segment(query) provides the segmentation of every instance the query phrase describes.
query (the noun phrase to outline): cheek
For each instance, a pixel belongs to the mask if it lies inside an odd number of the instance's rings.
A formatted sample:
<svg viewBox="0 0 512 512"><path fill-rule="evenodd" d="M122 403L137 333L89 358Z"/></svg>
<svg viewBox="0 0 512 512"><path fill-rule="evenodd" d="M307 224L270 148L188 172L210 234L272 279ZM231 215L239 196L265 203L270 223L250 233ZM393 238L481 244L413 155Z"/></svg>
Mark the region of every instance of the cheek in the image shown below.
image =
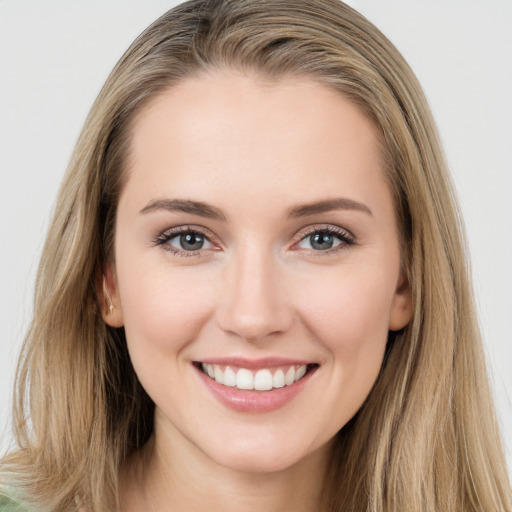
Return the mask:
<svg viewBox="0 0 512 512"><path fill-rule="evenodd" d="M205 282L209 276L201 276L197 269L191 267L190 272L182 268L178 272L164 261L153 264L137 265L134 257L118 260L119 289L128 344L131 352L141 350L146 352L175 353L187 345L196 335L209 316L212 302L212 289Z"/></svg>
<svg viewBox="0 0 512 512"><path fill-rule="evenodd" d="M300 297L303 320L314 337L326 350L327 363L324 368L328 372L330 385L325 389L326 402L330 407L328 416L333 424L333 430L337 430L347 422L361 407L371 390L382 366L388 335L389 318L394 288L389 276L384 273L376 272L369 274L354 272L324 282L318 278L308 286L308 291Z"/></svg>
<svg viewBox="0 0 512 512"><path fill-rule="evenodd" d="M341 265L294 273L291 280L294 284L289 290L302 330L297 332L316 344L322 368L317 376L321 389L321 399L313 388L308 399L315 404L316 413L309 423L302 425L308 429L308 436L317 445L327 441L357 413L370 392L380 371L387 343L389 315L394 292L393 279L393 268L381 270L381 266L368 264Z"/></svg>
<svg viewBox="0 0 512 512"><path fill-rule="evenodd" d="M301 296L301 307L304 322L317 341L326 349L326 356L329 363L326 367L332 384L327 392L338 413L333 419L340 425L345 424L361 406L371 390L380 371L388 337L389 318L394 291L394 272L381 271L382 266L366 265L341 268L338 274L322 279L319 275L307 285L307 292ZM370 269L362 272L361 268Z"/></svg>
<svg viewBox="0 0 512 512"><path fill-rule="evenodd" d="M305 292L299 295L301 302L300 308L305 322L320 341L334 352L356 353L367 346L377 347L384 344L387 338L390 314L394 291L393 281L383 272L376 271L370 272L345 271L338 274L327 276L323 279L318 276L305 287Z"/></svg>

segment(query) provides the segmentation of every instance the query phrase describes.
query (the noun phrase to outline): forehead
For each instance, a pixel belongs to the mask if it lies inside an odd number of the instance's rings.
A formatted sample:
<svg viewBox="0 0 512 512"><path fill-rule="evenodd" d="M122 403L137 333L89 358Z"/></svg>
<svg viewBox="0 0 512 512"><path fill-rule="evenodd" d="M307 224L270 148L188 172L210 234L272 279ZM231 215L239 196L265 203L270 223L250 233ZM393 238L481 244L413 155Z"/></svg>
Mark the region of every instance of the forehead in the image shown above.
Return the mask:
<svg viewBox="0 0 512 512"><path fill-rule="evenodd" d="M342 194L344 188L354 194L364 196L363 189L370 189L375 185L382 186L384 176L381 163L380 139L372 123L355 104L333 89L306 78L286 78L271 82L254 75L248 75L232 71L219 71L185 80L163 92L140 112L132 126L128 179L137 190L153 197L164 194L207 195L196 199L210 200L240 186L247 195L281 199L285 196L303 202L303 196L325 196L333 186Z"/></svg>

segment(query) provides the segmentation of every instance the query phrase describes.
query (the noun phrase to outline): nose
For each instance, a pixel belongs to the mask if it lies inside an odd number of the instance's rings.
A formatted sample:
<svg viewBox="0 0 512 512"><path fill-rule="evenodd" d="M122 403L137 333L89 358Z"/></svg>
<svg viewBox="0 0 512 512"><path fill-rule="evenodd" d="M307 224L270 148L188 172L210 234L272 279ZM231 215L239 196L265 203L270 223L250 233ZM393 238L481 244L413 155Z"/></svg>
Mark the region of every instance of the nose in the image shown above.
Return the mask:
<svg viewBox="0 0 512 512"><path fill-rule="evenodd" d="M286 292L286 279L280 264L270 255L249 246L233 258L226 269L226 279L221 292L222 296L217 312L217 322L221 329L228 333L252 342L264 341L270 337L281 334L289 330L293 321L293 314L289 295Z"/></svg>

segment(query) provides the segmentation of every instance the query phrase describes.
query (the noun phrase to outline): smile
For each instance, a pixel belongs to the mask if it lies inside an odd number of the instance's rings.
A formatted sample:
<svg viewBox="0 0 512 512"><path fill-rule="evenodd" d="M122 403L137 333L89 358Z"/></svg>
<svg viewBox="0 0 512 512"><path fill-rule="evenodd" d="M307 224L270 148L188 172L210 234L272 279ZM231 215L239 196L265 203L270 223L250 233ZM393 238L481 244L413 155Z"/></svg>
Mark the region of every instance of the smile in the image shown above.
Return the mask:
<svg viewBox="0 0 512 512"><path fill-rule="evenodd" d="M202 360L193 363L198 376L210 393L223 405L239 413L268 413L280 409L293 401L299 395L318 369L320 365L316 363L271 358L256 360L234 358Z"/></svg>
<svg viewBox="0 0 512 512"><path fill-rule="evenodd" d="M218 383L228 387L235 387L241 390L269 391L291 385L303 378L306 374L310 365L303 364L299 365L287 365L279 367L263 368L256 370L251 370L247 368L215 364L201 363L201 368L203 372Z"/></svg>

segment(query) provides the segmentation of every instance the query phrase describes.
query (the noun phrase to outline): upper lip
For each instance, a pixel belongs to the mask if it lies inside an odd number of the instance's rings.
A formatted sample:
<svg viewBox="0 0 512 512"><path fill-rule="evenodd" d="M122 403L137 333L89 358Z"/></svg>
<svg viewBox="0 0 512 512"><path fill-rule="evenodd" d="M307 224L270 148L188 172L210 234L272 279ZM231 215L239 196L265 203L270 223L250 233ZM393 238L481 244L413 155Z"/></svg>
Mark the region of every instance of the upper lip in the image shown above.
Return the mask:
<svg viewBox="0 0 512 512"><path fill-rule="evenodd" d="M309 360L275 357L269 357L256 359L252 359L236 357L214 357L210 358L207 358L196 361L198 363L227 366L250 369L268 368L286 366L315 364L314 362Z"/></svg>

